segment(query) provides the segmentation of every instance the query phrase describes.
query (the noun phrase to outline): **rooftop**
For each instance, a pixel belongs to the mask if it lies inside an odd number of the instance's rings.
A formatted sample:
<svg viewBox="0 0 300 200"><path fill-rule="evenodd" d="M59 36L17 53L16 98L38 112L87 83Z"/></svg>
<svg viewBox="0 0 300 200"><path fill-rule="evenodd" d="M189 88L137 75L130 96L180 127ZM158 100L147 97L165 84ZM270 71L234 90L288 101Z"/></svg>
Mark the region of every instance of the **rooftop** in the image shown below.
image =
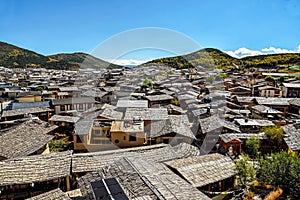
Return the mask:
<svg viewBox="0 0 300 200"><path fill-rule="evenodd" d="M168 113L166 108L127 108L126 110L124 119L132 119L135 117L139 117L143 120L164 120L168 118Z"/></svg>
<svg viewBox="0 0 300 200"><path fill-rule="evenodd" d="M296 125L291 124L287 124L289 125L284 126L284 131L286 135L286 137L284 137L284 140L288 146L290 150L295 151L300 151L300 128L297 128Z"/></svg>
<svg viewBox="0 0 300 200"><path fill-rule="evenodd" d="M50 125L49 123L34 119L25 122L12 128L12 129L8 130L0 135L0 156L7 158L12 158L24 156L29 155L33 153L41 148L45 145L55 136L47 134L58 128L56 125Z"/></svg>
<svg viewBox="0 0 300 200"><path fill-rule="evenodd" d="M36 107L34 108L25 108L21 109L9 110L3 111L2 116L3 117L7 117L18 116L28 114L35 114L44 112L48 112L53 111L49 108L43 107L44 108Z"/></svg>
<svg viewBox="0 0 300 200"><path fill-rule="evenodd" d="M65 177L70 175L71 155L71 151L64 151L66 152L53 153L41 155L36 155L23 157L0 161L0 185L26 184L28 183L39 182L56 179L61 177Z"/></svg>
<svg viewBox="0 0 300 200"><path fill-rule="evenodd" d="M200 187L219 181L229 178L235 175L236 173L233 161L228 157L216 153L214 154L209 154L207 155L190 157L166 162L165 161L166 165L176 170L180 174L191 184L195 187Z"/></svg>
<svg viewBox="0 0 300 200"><path fill-rule="evenodd" d="M48 120L51 121L62 122L77 123L75 122L79 121L80 117L65 116L59 115L54 115Z"/></svg>

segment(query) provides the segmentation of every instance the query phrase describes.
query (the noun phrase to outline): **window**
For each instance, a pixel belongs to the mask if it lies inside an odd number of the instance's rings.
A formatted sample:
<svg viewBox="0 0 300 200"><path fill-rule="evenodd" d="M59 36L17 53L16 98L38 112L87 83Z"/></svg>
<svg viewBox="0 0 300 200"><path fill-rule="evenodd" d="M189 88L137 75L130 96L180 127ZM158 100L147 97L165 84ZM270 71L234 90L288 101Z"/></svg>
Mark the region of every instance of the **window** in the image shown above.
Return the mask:
<svg viewBox="0 0 300 200"><path fill-rule="evenodd" d="M130 135L129 137L129 141L137 141L135 133L134 135Z"/></svg>
<svg viewBox="0 0 300 200"><path fill-rule="evenodd" d="M88 104L88 108L89 110L92 106L92 104Z"/></svg>
<svg viewBox="0 0 300 200"><path fill-rule="evenodd" d="M124 135L123 140L126 140L126 136L125 137Z"/></svg>
<svg viewBox="0 0 300 200"><path fill-rule="evenodd" d="M119 142L118 138L117 140L116 138L115 143L118 144Z"/></svg>
<svg viewBox="0 0 300 200"><path fill-rule="evenodd" d="M101 134L100 130L93 130L93 134L99 136Z"/></svg>
<svg viewBox="0 0 300 200"><path fill-rule="evenodd" d="M79 104L79 110L83 110L83 104Z"/></svg>
<svg viewBox="0 0 300 200"><path fill-rule="evenodd" d="M60 111L65 111L65 105L61 105L60 107Z"/></svg>

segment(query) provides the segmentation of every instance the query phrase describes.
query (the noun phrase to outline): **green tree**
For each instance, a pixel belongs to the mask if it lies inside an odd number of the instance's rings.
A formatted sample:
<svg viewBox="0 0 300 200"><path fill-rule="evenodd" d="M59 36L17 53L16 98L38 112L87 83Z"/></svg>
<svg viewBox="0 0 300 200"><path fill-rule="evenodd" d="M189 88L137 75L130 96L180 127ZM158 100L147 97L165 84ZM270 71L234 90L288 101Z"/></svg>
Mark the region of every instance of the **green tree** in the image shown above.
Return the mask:
<svg viewBox="0 0 300 200"><path fill-rule="evenodd" d="M276 154L272 154L271 157L264 159L260 159L260 170L258 176L259 181L268 183L276 187L279 187L283 189L285 195L290 198L296 200L300 199L300 158L291 154L287 152L281 152Z"/></svg>
<svg viewBox="0 0 300 200"><path fill-rule="evenodd" d="M273 126L275 127L263 127L261 130L261 132L263 132L269 136L271 140L271 144L273 145L273 149L276 151L279 151L283 141L284 131L283 132L283 127L279 127Z"/></svg>
<svg viewBox="0 0 300 200"><path fill-rule="evenodd" d="M259 150L260 146L260 142L259 138L255 136L251 136L250 138L246 140L245 149L246 153L253 157L257 157Z"/></svg>
<svg viewBox="0 0 300 200"><path fill-rule="evenodd" d="M152 79L148 78L145 78L144 83L143 81L142 87L147 88L152 88L153 87L153 83Z"/></svg>
<svg viewBox="0 0 300 200"><path fill-rule="evenodd" d="M237 170L238 174L239 185L243 187L247 186L247 184L255 180L256 176L256 172L257 173L248 155L242 154L238 160L236 161L235 168Z"/></svg>
<svg viewBox="0 0 300 200"><path fill-rule="evenodd" d="M271 81L274 82L275 80L276 79L272 76L269 75L265 77L266 82L267 81Z"/></svg>
<svg viewBox="0 0 300 200"><path fill-rule="evenodd" d="M227 77L226 73L220 73L218 74L219 78L223 79L223 80L227 78Z"/></svg>
<svg viewBox="0 0 300 200"><path fill-rule="evenodd" d="M283 81L287 78L284 76L280 76L279 81L281 82L285 82Z"/></svg>
<svg viewBox="0 0 300 200"><path fill-rule="evenodd" d="M64 141L63 139L58 139L60 140L53 140L49 142L49 146L50 152L58 152L68 150L69 146L69 142Z"/></svg>

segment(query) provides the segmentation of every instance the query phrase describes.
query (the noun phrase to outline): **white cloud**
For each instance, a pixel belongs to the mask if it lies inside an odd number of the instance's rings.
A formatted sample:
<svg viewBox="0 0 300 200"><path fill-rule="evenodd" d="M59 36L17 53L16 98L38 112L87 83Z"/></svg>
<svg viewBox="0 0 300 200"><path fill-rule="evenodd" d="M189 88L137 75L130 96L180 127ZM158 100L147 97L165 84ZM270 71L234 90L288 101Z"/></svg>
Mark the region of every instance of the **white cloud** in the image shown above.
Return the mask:
<svg viewBox="0 0 300 200"><path fill-rule="evenodd" d="M297 53L297 49L296 51L294 50L281 49L281 48L270 47L268 48L264 48L260 51L267 53ZM299 46L298 47L299 49Z"/></svg>
<svg viewBox="0 0 300 200"><path fill-rule="evenodd" d="M148 61L149 60L142 60L126 59L105 59L106 61L116 64L124 66L136 66L144 63Z"/></svg>
<svg viewBox="0 0 300 200"><path fill-rule="evenodd" d="M228 54L234 57L239 58L249 56L261 55L262 53L261 51L251 50L244 47L243 47L241 48L240 48L234 51L227 51Z"/></svg>
<svg viewBox="0 0 300 200"><path fill-rule="evenodd" d="M260 49L262 50L251 50L244 47L238 49L234 51L227 51L226 53L234 57L239 58L245 57L247 56L251 56L267 54L271 54L286 53L300 53L300 46L299 44L296 50L292 50L277 48L271 46L271 47Z"/></svg>

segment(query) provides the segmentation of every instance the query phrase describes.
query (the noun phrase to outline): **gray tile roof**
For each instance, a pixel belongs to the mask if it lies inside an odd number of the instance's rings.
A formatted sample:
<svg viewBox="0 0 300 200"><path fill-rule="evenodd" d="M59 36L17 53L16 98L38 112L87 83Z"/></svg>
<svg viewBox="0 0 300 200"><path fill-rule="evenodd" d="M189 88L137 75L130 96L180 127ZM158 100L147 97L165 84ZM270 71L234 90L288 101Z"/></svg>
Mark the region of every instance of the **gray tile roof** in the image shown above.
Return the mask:
<svg viewBox="0 0 300 200"><path fill-rule="evenodd" d="M118 159L131 156L136 157L143 156L152 157L156 160L167 160L177 158L177 155L170 145L158 144L159 145L154 145L122 149L89 153L83 153L73 154L72 163L72 172L80 172L97 171L98 168L112 163Z"/></svg>
<svg viewBox="0 0 300 200"><path fill-rule="evenodd" d="M184 136L194 139L195 139L195 137L189 126L189 121L187 115L169 115L167 120L163 120L155 121L151 123L151 129L148 136L152 138L153 138L165 135L172 133L175 133Z"/></svg>
<svg viewBox="0 0 300 200"><path fill-rule="evenodd" d="M141 117L142 120L166 120L168 117L168 113L166 108L127 108L126 110L124 119L130 120L128 119L133 119L133 117L137 117L135 116Z"/></svg>
<svg viewBox="0 0 300 200"><path fill-rule="evenodd" d="M269 114L282 114L282 112L278 110L274 109L264 105L257 105L252 107L251 108L251 109L259 111L260 113Z"/></svg>
<svg viewBox="0 0 300 200"><path fill-rule="evenodd" d="M157 95L145 96L146 99L150 101L158 101L171 100L175 98L169 95L163 94L161 95Z"/></svg>
<svg viewBox="0 0 300 200"><path fill-rule="evenodd" d="M82 177L78 180L78 184L84 199L93 199L92 188L90 182L99 181L105 178L116 178L122 187L126 195L131 199L145 198L146 199L157 199L155 194L134 168L125 158L122 158L112 163L108 166L103 167L99 167L99 171L86 175Z"/></svg>
<svg viewBox="0 0 300 200"><path fill-rule="evenodd" d="M78 97L80 98L75 98L59 99L54 99L53 101L53 105L57 105L72 104L87 103L95 103L95 99L91 97Z"/></svg>
<svg viewBox="0 0 300 200"><path fill-rule="evenodd" d="M225 134L221 134L219 137L226 143L227 143L233 140L244 140L249 139L249 138L254 136L261 140L263 140L264 138L264 140L268 139L268 136L264 133L227 133Z"/></svg>
<svg viewBox="0 0 300 200"><path fill-rule="evenodd" d="M165 162L168 166L176 170L191 184L195 187L200 187L219 181L232 177L236 174L234 162L228 157L216 153L214 154L210 154L201 156L197 156Z"/></svg>
<svg viewBox="0 0 300 200"><path fill-rule="evenodd" d="M17 109L32 108L40 107L41 108L46 107L50 107L49 102L50 101L44 101L42 102L16 102L12 103L11 109L13 110Z"/></svg>
<svg viewBox="0 0 300 200"><path fill-rule="evenodd" d="M69 200L71 199L67 194L62 191L60 191L62 190L58 188L53 190L52 190L48 192L44 193L41 194L27 199L28 200L59 200L57 199L62 200Z"/></svg>
<svg viewBox="0 0 300 200"><path fill-rule="evenodd" d="M117 105L115 106L119 107L128 108L126 107L139 108L148 108L148 101L144 100L118 100Z"/></svg>
<svg viewBox="0 0 300 200"><path fill-rule="evenodd" d="M80 117L65 116L59 115L54 115L48 120L51 121L62 122L77 123L75 122L79 121Z"/></svg>
<svg viewBox="0 0 300 200"><path fill-rule="evenodd" d="M284 126L284 131L286 135L286 137L284 137L284 140L285 142L292 151L300 151L300 128L296 128L296 125L291 124L287 124L289 125Z"/></svg>
<svg viewBox="0 0 300 200"><path fill-rule="evenodd" d="M49 112L53 110L50 109L45 107L41 108L39 107L35 107L37 108L25 108L21 109L9 110L3 111L2 116L3 117L7 117L18 116L28 114L35 114L45 112Z"/></svg>
<svg viewBox="0 0 300 200"><path fill-rule="evenodd" d="M276 125L272 123L274 122L268 120L264 120L252 119L235 119L235 120L239 125L244 126L258 126L262 127L265 126L273 126Z"/></svg>
<svg viewBox="0 0 300 200"><path fill-rule="evenodd" d="M146 146L114 150L97 152L91 153L81 153L73 154L72 159L72 172L87 172L98 171L99 167L103 167L112 163L119 159L124 157L141 158L146 158L151 159L156 162L160 162L174 159L187 157L191 155L199 155L199 150L195 147L185 143L183 143L172 147L169 145L161 144Z"/></svg>
<svg viewBox="0 0 300 200"><path fill-rule="evenodd" d="M296 98L289 100L290 105L296 106L300 107L300 98Z"/></svg>
<svg viewBox="0 0 300 200"><path fill-rule="evenodd" d="M208 133L215 130L219 130L221 132L224 127L236 132L240 132L240 131L239 127L238 127L232 123L229 122L222 119L216 115L214 115L207 118L201 119L199 119L200 125L203 133Z"/></svg>
<svg viewBox="0 0 300 200"><path fill-rule="evenodd" d="M211 199L205 195L197 189L193 187L183 179L172 172L168 167L161 163L154 162L150 159L142 159L128 158L128 161L135 167L136 171L140 173L145 179L154 191L156 191L157 197L160 199L187 199L185 200L196 199L206 200Z"/></svg>
<svg viewBox="0 0 300 200"><path fill-rule="evenodd" d="M39 182L56 179L60 177L65 177L70 175L71 159L71 151L64 151L66 152L53 153L40 155L36 155L17 158L0 161L0 185L24 184L29 183L35 182Z"/></svg>
<svg viewBox="0 0 300 200"><path fill-rule="evenodd" d="M291 98L286 98L270 97L255 97L255 100L259 103L257 104L264 105L273 105L288 106L289 104L289 100L291 100Z"/></svg>
<svg viewBox="0 0 300 200"><path fill-rule="evenodd" d="M54 138L54 136L48 134L56 129L58 127L55 125L51 125L46 122L39 120L33 119L16 126L0 135L0 156L7 158L12 158L24 156L29 155L33 153L41 148Z"/></svg>

